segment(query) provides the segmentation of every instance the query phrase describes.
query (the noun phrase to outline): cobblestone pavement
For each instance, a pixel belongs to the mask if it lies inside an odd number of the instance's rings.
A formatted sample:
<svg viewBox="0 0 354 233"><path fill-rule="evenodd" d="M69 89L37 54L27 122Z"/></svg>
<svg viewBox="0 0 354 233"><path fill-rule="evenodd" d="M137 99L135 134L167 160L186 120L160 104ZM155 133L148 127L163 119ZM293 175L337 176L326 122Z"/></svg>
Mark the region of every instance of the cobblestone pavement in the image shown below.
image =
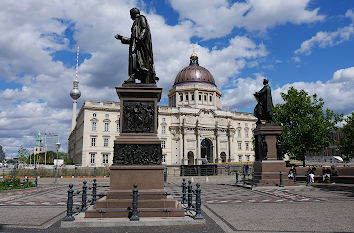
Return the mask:
<svg viewBox="0 0 354 233"><path fill-rule="evenodd" d="M351 211L354 207L354 185L326 185L316 184L310 187L262 188L257 188L253 190L243 188L230 183L201 183L202 192L203 212L208 221L205 226L194 226L170 228L119 228L125 232L236 232L240 231L261 232L352 232L354 228L354 216ZM65 214L68 185L63 182L56 184L41 184L39 188L34 189L5 192L0 192L0 232L36 232L39 228L43 232L71 232L61 229L59 223ZM166 188L176 199L181 200L181 183L166 183ZM81 229L76 232L114 232L114 229ZM82 186L82 180L75 180L74 185L74 191L81 190ZM80 205L81 195L76 195L74 201L75 206ZM98 187L98 193L107 191L109 187ZM102 180L98 185L108 186L107 180ZM28 227L37 228L28 231ZM1 229L1 224L8 227ZM91 188L91 180L87 185ZM332 224L327 224L328 220Z"/></svg>

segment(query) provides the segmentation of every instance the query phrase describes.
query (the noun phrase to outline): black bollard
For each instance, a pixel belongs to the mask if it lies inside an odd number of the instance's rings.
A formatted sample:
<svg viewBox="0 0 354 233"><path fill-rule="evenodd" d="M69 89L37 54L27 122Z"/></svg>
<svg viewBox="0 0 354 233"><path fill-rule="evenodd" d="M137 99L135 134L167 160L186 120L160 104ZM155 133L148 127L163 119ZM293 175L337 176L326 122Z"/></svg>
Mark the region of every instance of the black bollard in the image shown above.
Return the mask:
<svg viewBox="0 0 354 233"><path fill-rule="evenodd" d="M245 187L246 183L246 175L245 166L243 166L243 184Z"/></svg>
<svg viewBox="0 0 354 233"><path fill-rule="evenodd" d="M73 205L73 194L74 190L71 188L73 188L73 184L69 184L68 196L67 203L67 214L65 218L64 217L63 221L74 221L75 219L73 215L73 209L72 211Z"/></svg>
<svg viewBox="0 0 354 233"><path fill-rule="evenodd" d="M86 205L87 201L87 181L83 181L82 194L82 199L81 212L85 212L87 208L87 203Z"/></svg>
<svg viewBox="0 0 354 233"><path fill-rule="evenodd" d="M310 177L308 173L306 176L306 186L311 186L310 181Z"/></svg>
<svg viewBox="0 0 354 233"><path fill-rule="evenodd" d="M167 172L167 168L165 166L164 173L164 183L167 183L167 174L168 176Z"/></svg>
<svg viewBox="0 0 354 233"><path fill-rule="evenodd" d="M282 172L281 170L279 174L280 178L279 176L280 181L279 179L280 183L279 181L279 187L284 187L283 184L282 176Z"/></svg>
<svg viewBox="0 0 354 233"><path fill-rule="evenodd" d="M293 176L293 183L296 184L296 173L294 171Z"/></svg>
<svg viewBox="0 0 354 233"><path fill-rule="evenodd" d="M196 208L195 209L196 213L194 217L195 220L202 219L203 219L203 217L201 213L201 193L200 184L198 183L196 184L197 188L195 191L196 197L196 206L195 204Z"/></svg>
<svg viewBox="0 0 354 233"><path fill-rule="evenodd" d="M139 221L138 212L138 193L137 184L135 184L134 183L133 188L132 195L133 193L132 205L132 213L130 219L130 221Z"/></svg>
<svg viewBox="0 0 354 233"><path fill-rule="evenodd" d="M236 176L236 184L240 183L239 182L239 172L237 170L235 174Z"/></svg>
<svg viewBox="0 0 354 233"><path fill-rule="evenodd" d="M187 196L186 198L187 194L187 186L185 180L185 178L183 178L182 187L182 199L181 203L183 204L187 204Z"/></svg>
<svg viewBox="0 0 354 233"><path fill-rule="evenodd" d="M192 202L193 196L193 189L191 180L189 180L188 183L188 199L187 201L188 205L187 210L193 210L193 206Z"/></svg>
<svg viewBox="0 0 354 233"><path fill-rule="evenodd" d="M255 174L253 170L252 172L252 176L251 187L251 191L255 185Z"/></svg>
<svg viewBox="0 0 354 233"><path fill-rule="evenodd" d="M91 204L94 205L95 205L97 197L97 186L96 179L93 179L92 192L92 199Z"/></svg>
<svg viewBox="0 0 354 233"><path fill-rule="evenodd" d="M38 185L38 181L37 170L37 166L35 166L34 171L35 169L34 173L35 171L35 187L39 186Z"/></svg>

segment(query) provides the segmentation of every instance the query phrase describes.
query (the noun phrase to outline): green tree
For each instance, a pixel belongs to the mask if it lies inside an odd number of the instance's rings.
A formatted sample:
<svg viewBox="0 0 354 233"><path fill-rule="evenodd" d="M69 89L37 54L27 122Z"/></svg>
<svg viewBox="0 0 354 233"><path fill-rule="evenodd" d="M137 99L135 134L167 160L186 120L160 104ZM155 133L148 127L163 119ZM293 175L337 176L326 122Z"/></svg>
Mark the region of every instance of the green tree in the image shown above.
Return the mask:
<svg viewBox="0 0 354 233"><path fill-rule="evenodd" d="M345 122L346 122L340 130L342 133L343 134L341 139L340 140L340 144L339 149L345 161L349 161L350 159L354 157L354 112L352 112L352 114L345 118Z"/></svg>
<svg viewBox="0 0 354 233"><path fill-rule="evenodd" d="M18 161L22 163L28 163L28 155L30 154L28 150L21 145L18 150Z"/></svg>
<svg viewBox="0 0 354 233"><path fill-rule="evenodd" d="M299 91L291 86L287 93L280 93L285 103L281 104L277 104L274 109L274 121L282 126L282 144L284 153L288 153L291 158L303 161L303 166L305 166L305 157L306 153L317 153L330 144L333 140L332 131L336 129L335 125L342 119L343 114L336 114L328 108L324 109L324 102L322 98L317 98L316 93L312 96L303 90Z"/></svg>

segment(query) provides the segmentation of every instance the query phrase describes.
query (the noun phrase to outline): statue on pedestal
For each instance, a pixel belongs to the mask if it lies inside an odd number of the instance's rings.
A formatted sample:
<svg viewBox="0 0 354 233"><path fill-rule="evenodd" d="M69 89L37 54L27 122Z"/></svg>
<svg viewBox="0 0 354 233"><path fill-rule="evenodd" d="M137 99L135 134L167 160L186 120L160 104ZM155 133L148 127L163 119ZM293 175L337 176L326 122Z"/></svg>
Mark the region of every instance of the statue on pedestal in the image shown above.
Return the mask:
<svg viewBox="0 0 354 233"><path fill-rule="evenodd" d="M254 116L258 117L257 125L261 124L261 120L265 120L267 123L271 123L273 119L273 104L272 100L271 89L266 78L263 81L263 87L260 91L255 93L254 96L258 102L255 108L254 109Z"/></svg>
<svg viewBox="0 0 354 233"><path fill-rule="evenodd" d="M132 8L130 11L131 18L134 22L131 28L131 38L124 37L118 34L114 37L122 42L122 44L129 44L129 68L128 73L130 78L124 82L125 84L134 83L136 79L140 80L142 84L155 84L158 79L155 74L154 66L152 45L150 29L146 17L140 14L140 10L137 8Z"/></svg>

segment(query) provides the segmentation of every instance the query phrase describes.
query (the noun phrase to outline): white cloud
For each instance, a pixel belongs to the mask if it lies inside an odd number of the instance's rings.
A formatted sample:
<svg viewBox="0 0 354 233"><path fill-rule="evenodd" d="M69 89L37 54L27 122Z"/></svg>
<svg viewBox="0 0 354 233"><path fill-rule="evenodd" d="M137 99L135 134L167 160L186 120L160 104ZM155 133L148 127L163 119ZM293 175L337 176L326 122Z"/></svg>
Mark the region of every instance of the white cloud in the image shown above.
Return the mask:
<svg viewBox="0 0 354 233"><path fill-rule="evenodd" d="M9 153L15 153L20 145L30 148L33 144L38 130L45 132L55 132L59 134L62 145L62 151L66 150L67 138L70 132L71 124L71 108L72 101L69 95L75 74L74 67L76 59L74 48L70 44L65 32L70 26L74 31L73 36L80 46L80 52L92 55L79 65L79 88L82 94L78 106L85 100L118 101L114 87L120 85L128 76L128 46L122 44L113 37L116 33L129 36L132 22L129 16L129 9L136 5L137 1L125 0L73 2L68 0L57 2L44 2L39 0L30 2L23 0L14 2L9 0L0 2L0 19L5 23L0 25L0 78L15 83L17 87L9 88L0 89L0 143L6 148ZM157 74L160 78L159 86L163 88L165 94L171 87L175 77L179 70L188 65L192 46L190 40L195 30L195 25L188 21L184 21L174 26L167 25L163 17L155 14L143 12L147 17L151 28L156 70ZM257 44L248 38L243 36L232 37L227 46L221 50L210 49L195 44L200 64L211 71L219 87L228 82L229 77L236 75L249 62L254 62L260 57L266 56L268 52L262 43ZM58 51L72 52L72 67L66 67L59 61L53 60L53 54Z"/></svg>
<svg viewBox="0 0 354 233"><path fill-rule="evenodd" d="M243 27L250 31L258 30L265 31L269 28L279 25L289 23L299 24L304 23L310 23L325 19L324 16L318 14L318 9L310 10L306 9L310 1L308 0L250 0L243 2L236 2L232 4L226 0L213 1L213 0L194 1L184 0L170 0L172 7L179 13L182 20L190 20L194 22L196 26L195 31L196 35L206 39L211 38L221 37L230 33L234 27Z"/></svg>
<svg viewBox="0 0 354 233"><path fill-rule="evenodd" d="M328 47L332 47L352 39L354 35L354 25L352 22L351 24L347 26L342 28L338 28L337 31L331 32L327 32L321 31L316 33L316 35L311 38L310 39L305 41L301 44L300 48L295 51L295 54L302 54L309 55L312 53L312 49L316 47L324 48ZM347 17L351 18L354 23L354 14L352 10L348 10L345 15Z"/></svg>
<svg viewBox="0 0 354 233"><path fill-rule="evenodd" d="M286 93L291 86L299 90L303 89L311 95L315 93L320 97L324 99L325 106L339 113L349 114L354 111L354 94L353 90L354 86L354 67L349 67L349 68L337 70L333 75L331 79L326 82L319 81L313 82L297 82L286 84L281 87L275 88L272 86L272 82L270 79L270 84L272 88L273 104L282 103L283 101L280 95L281 92ZM234 81L233 88L224 91L223 104L225 106L229 105L233 109L245 109L256 105L256 102L252 94L262 88L262 81L265 77L257 73L255 78L248 77L246 78L239 78Z"/></svg>

